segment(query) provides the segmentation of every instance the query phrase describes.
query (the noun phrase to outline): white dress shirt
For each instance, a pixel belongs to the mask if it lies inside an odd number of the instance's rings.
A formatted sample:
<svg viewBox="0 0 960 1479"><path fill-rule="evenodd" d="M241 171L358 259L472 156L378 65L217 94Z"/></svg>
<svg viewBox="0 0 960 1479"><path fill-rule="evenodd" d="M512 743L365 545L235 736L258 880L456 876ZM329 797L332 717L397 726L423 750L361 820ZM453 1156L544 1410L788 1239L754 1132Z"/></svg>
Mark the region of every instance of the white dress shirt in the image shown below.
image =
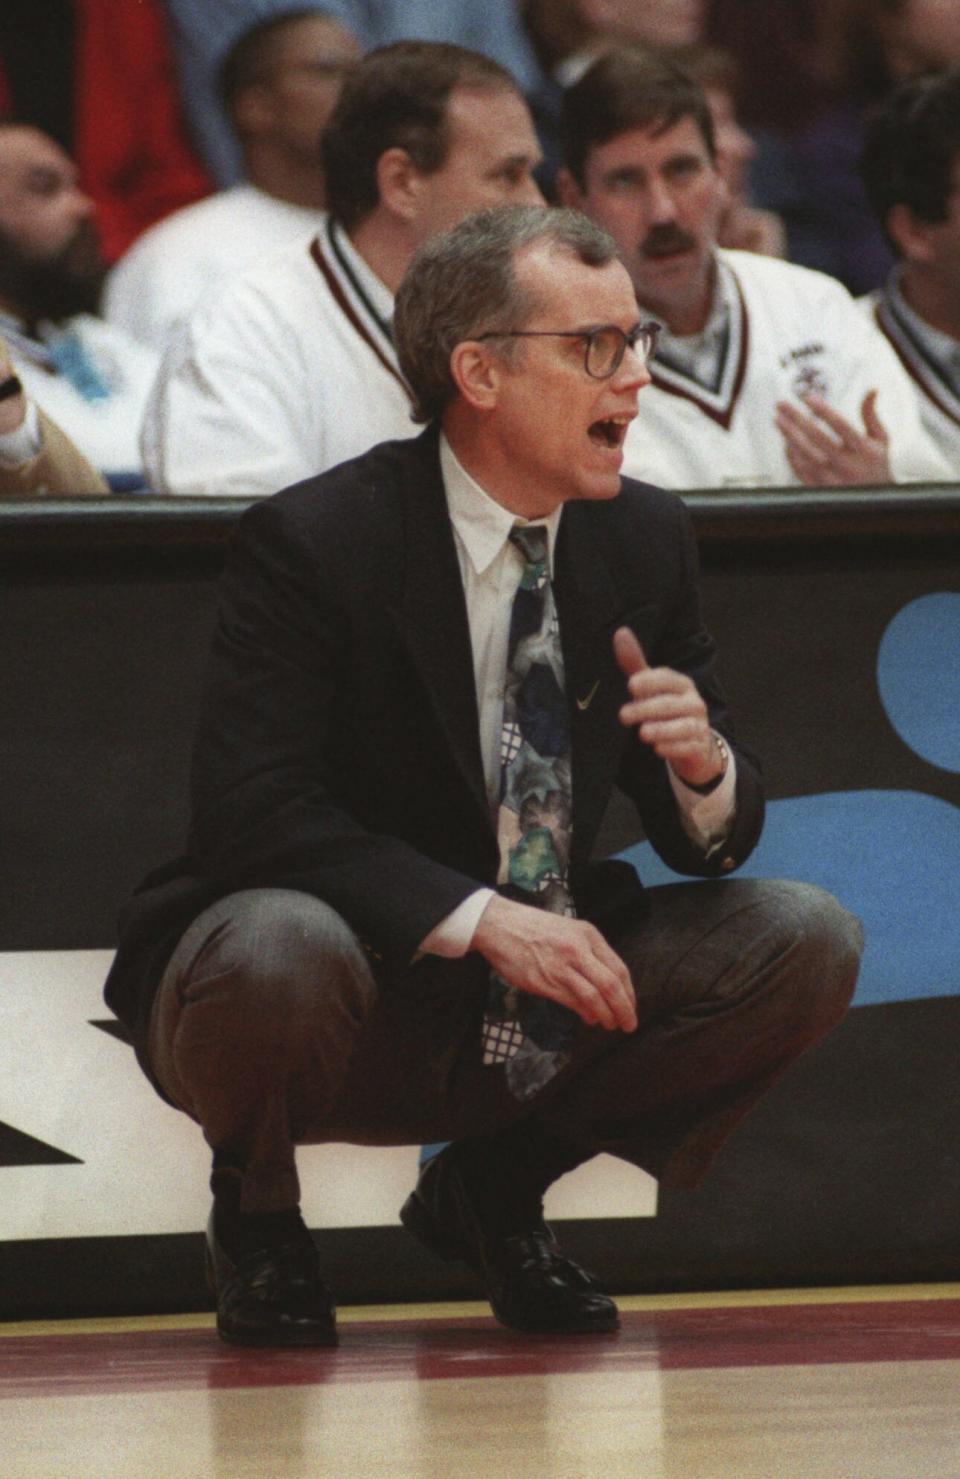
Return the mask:
<svg viewBox="0 0 960 1479"><path fill-rule="evenodd" d="M499 803L500 779L500 736L502 724L503 695L512 604L522 576L523 558L508 538L515 524L542 523L547 528L549 569L552 578L557 534L562 513L562 504L544 519L524 521L489 496L461 466L445 436L440 437L440 464L466 600L480 727L480 742L487 795L494 827ZM713 850L728 832L732 820L735 794L735 765L732 755L727 772L718 788L705 797L687 788L672 772L668 771L685 831L707 853ZM456 959L467 953L481 916L495 891L483 887L472 894L430 932L421 945L421 951Z"/></svg>

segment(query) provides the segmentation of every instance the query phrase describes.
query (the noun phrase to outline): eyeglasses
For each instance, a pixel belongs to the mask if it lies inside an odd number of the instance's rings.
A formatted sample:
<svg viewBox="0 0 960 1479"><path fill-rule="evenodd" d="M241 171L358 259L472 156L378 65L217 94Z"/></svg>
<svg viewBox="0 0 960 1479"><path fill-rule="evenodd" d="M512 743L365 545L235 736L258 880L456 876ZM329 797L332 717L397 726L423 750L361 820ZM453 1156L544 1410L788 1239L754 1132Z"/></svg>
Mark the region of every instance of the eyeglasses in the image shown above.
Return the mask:
<svg viewBox="0 0 960 1479"><path fill-rule="evenodd" d="M584 367L588 375L599 380L610 378L620 366L628 347L635 352L645 367L655 353L661 326L658 322L651 320L640 324L627 333L615 325L601 325L595 328L565 331L510 330L486 332L475 337L479 341L498 338L549 337L562 337L582 340L584 345Z"/></svg>

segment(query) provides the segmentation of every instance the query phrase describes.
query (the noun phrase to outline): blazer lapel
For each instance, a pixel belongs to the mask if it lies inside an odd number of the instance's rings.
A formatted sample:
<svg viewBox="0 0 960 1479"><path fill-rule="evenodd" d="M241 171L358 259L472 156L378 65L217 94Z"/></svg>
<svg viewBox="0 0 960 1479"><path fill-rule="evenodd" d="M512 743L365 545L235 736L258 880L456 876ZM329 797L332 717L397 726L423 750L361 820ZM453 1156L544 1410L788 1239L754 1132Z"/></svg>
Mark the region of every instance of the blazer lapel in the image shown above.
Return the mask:
<svg viewBox="0 0 960 1479"><path fill-rule="evenodd" d="M404 539L402 584L392 615L408 652L423 681L424 690L445 733L453 760L489 830L490 823L479 738L479 724L469 627L461 575L439 467L436 432L431 429L410 446L417 453L404 496Z"/></svg>

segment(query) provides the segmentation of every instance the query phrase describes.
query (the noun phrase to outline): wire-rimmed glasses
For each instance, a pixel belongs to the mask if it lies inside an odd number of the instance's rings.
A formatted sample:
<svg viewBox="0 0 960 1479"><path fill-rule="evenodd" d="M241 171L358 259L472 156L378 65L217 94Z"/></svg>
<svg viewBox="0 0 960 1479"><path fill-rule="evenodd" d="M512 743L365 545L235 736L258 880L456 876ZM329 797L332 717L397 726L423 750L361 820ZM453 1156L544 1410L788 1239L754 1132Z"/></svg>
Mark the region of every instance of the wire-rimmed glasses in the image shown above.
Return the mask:
<svg viewBox="0 0 960 1479"><path fill-rule="evenodd" d="M558 337L581 339L584 344L584 367L588 375L599 380L610 378L620 366L628 347L635 352L645 367L655 352L661 325L652 319L635 326L631 331L627 332L612 324L574 330L491 330L476 336L477 341L499 338Z"/></svg>

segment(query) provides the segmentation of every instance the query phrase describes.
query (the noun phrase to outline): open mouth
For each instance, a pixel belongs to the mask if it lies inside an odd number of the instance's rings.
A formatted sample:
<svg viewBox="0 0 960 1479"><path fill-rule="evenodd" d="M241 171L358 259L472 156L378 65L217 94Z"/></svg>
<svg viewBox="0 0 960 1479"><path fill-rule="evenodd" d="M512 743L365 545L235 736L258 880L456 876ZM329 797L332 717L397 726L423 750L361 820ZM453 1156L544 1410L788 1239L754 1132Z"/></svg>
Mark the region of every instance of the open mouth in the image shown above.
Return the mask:
<svg viewBox="0 0 960 1479"><path fill-rule="evenodd" d="M619 450L622 446L632 416L624 415L596 421L588 428L588 435L593 442L602 447L613 450Z"/></svg>

